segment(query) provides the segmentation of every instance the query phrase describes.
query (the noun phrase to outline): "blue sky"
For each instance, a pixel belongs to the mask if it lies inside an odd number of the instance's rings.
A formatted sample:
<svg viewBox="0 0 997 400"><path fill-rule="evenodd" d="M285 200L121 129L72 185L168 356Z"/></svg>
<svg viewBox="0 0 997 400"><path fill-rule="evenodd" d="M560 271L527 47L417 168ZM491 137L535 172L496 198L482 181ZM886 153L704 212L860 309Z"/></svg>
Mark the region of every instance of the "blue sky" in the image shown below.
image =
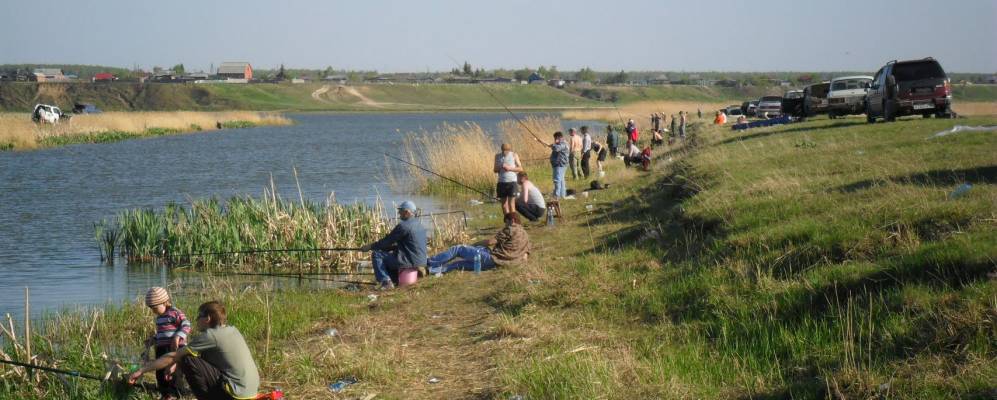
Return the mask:
<svg viewBox="0 0 997 400"><path fill-rule="evenodd" d="M104 0L95 2L50 0L40 4L17 2L5 5L0 20L0 63L74 63L148 67L184 63L188 69L206 69L223 61L250 61L257 69L279 66L318 68L374 69L384 72L446 70L455 67L450 57L487 68L555 65L563 71L588 66L598 70L742 71L874 71L888 60L932 56L940 60L948 72L997 72L997 0L935 1L800 1L778 0L732 1L538 1L326 1L314 0L262 1L255 0L149 1Z"/></svg>

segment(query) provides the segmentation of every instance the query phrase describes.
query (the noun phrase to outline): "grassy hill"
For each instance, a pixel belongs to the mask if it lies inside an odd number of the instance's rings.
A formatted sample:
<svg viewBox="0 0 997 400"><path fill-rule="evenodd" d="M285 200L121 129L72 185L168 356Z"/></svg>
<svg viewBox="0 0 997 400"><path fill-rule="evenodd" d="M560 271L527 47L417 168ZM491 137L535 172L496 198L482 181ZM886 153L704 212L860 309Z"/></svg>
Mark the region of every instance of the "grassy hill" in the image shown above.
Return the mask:
<svg viewBox="0 0 997 400"><path fill-rule="evenodd" d="M66 108L77 102L93 103L105 110L124 111L155 111L290 110L301 111L336 110L353 111L501 109L501 105L479 85L414 85L406 84L352 85L346 86L315 84L226 84L42 83L0 83L0 111L29 111L37 103L52 103ZM554 109L565 108L609 107L614 100L622 104L649 101L729 102L733 104L765 95L782 93L783 88L726 88L676 85L672 86L622 87L611 86L571 87L563 90L541 85L488 85L489 90L505 105L512 108ZM989 85L956 86L954 96L958 101L997 102L997 89Z"/></svg>

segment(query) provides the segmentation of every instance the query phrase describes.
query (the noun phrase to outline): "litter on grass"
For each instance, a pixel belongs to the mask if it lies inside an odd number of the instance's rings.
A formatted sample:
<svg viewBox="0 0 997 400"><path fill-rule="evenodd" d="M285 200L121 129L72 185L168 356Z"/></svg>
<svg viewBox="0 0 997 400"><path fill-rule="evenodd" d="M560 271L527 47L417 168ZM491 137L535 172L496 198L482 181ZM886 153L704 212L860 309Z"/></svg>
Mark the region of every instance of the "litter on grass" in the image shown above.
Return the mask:
<svg viewBox="0 0 997 400"><path fill-rule="evenodd" d="M928 138L929 139L946 136L962 132L996 131L997 129L997 125L973 126L955 125L951 129L935 133L934 135Z"/></svg>

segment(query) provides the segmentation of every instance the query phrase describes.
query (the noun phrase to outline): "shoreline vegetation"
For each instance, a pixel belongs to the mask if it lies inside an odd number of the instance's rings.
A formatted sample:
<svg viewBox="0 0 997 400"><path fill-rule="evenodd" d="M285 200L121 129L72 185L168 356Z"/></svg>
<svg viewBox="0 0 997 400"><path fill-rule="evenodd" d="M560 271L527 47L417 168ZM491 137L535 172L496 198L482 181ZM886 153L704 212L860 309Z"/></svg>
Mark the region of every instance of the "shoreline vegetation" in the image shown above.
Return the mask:
<svg viewBox="0 0 997 400"><path fill-rule="evenodd" d="M376 240L392 229L392 221L379 200L373 206L362 203L340 204L331 193L324 205L301 199L285 200L266 189L261 197L233 197L223 203L216 199L194 200L190 205L168 204L161 210L147 209L124 210L114 219L94 223L94 235L103 260L111 260L115 254L131 262L164 262L171 267L185 266L197 271L218 272L239 272L268 271L272 273L296 273L345 272L358 261L366 258L366 254L354 251L290 252L251 252L260 250L342 248L358 248ZM468 235L460 221L448 218L433 218L429 245L435 251L463 241Z"/></svg>
<svg viewBox="0 0 997 400"><path fill-rule="evenodd" d="M224 129L245 128L264 125L290 125L293 121L276 113L248 111L205 112L180 111L176 112L108 112L97 114L74 115L67 121L62 121L56 124L37 124L31 121L29 113L0 113L0 150L28 150L84 143L107 143L136 138L169 135L192 132L209 131Z"/></svg>
<svg viewBox="0 0 997 400"><path fill-rule="evenodd" d="M336 398L375 396L387 398L805 398L994 398L997 372L996 286L997 228L993 205L997 203L993 132L969 132L933 137L955 125L994 125L997 117L973 117L959 120L904 118L892 123L867 124L863 118L826 119L736 132L712 125L705 111L703 120L692 119L688 141L656 150L650 172L627 169L610 159L605 179L612 187L560 205L567 216L554 227L527 226L534 249L526 265L479 274L454 273L368 298L368 292L271 288L267 283L237 284L213 279L194 287L176 281L170 288L188 313L202 301L220 299L229 307L230 321L243 332L260 367L264 387L280 386L294 398L329 397L328 384L351 375L359 380ZM152 328L150 314L137 301L47 316L44 331L32 333L38 361L101 375L110 359L134 359L132 350ZM453 177L484 187L484 163L489 170L496 143L469 124L443 132L410 134L409 159L437 167L450 166ZM30 379L22 369L0 365L0 398L121 398L91 382L67 382L41 373ZM470 209L480 239L489 236L501 218L490 204ZM3 357L26 359L22 342L5 331ZM275 220L278 232L316 219L285 218ZM513 149L525 152L533 138L519 132ZM542 139L561 121L552 119L538 122ZM449 196L457 190L434 190L432 181L414 188ZM468 134L468 143L452 144L449 134ZM439 150L441 162L412 155ZM549 176L533 179L546 193L550 188ZM569 181L569 187L587 186L587 180ZM955 189L968 183L972 188L957 195Z"/></svg>

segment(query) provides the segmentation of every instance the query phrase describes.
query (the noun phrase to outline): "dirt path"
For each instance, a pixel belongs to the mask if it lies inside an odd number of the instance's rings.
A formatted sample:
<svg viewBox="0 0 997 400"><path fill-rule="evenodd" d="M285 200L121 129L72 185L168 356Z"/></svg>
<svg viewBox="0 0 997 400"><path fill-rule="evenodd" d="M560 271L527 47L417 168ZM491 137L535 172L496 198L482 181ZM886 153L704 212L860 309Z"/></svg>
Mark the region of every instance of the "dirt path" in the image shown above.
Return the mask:
<svg viewBox="0 0 997 400"><path fill-rule="evenodd" d="M334 94L339 97L346 96L356 97L362 105L377 108L383 108L387 104L393 104L391 103L383 103L375 101L365 96L355 88L341 85L336 87ZM329 104L334 104L335 102L331 101L324 96L334 89L329 85L324 85L311 93L311 96L314 100Z"/></svg>
<svg viewBox="0 0 997 400"><path fill-rule="evenodd" d="M422 278L418 286L387 292L375 292L376 299L369 302L357 317L320 327L323 331L333 326L340 331L340 338L329 338L306 345L304 353L318 354L324 351L330 354L330 367L339 369L341 376L365 377L340 398L361 398L373 394L380 398L431 398L464 399L494 398L498 395L501 382L495 360L500 353L508 350L511 341L500 333L501 313L488 304L502 285L500 277L493 273L475 276L470 273L452 273L446 276ZM320 395L321 390L307 395Z"/></svg>

